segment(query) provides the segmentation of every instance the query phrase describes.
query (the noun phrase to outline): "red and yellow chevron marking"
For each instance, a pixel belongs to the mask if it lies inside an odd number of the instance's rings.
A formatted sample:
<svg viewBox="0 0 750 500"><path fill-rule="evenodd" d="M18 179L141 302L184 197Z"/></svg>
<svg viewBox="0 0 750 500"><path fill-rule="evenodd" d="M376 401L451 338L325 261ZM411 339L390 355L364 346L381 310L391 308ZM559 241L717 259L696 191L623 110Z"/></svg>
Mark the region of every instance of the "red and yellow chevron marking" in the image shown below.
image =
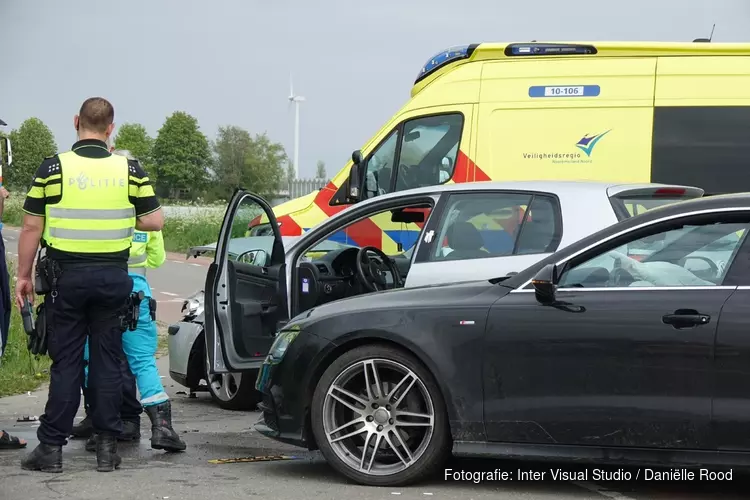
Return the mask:
<svg viewBox="0 0 750 500"><path fill-rule="evenodd" d="M303 203L304 197L285 203L275 209L282 236L298 236L308 229L345 209L346 205L330 206L331 200L348 176L348 168L345 168L330 182L316 193L308 195L312 198L310 203ZM373 246L394 255L398 247L397 242L386 233L402 230L401 224L396 224L390 221L390 214L380 214L351 225L345 230L347 240L360 247ZM489 181L490 177L469 158L463 151L459 150L453 175L449 183ZM268 222L266 216L259 216L250 223L250 227ZM414 232L422 230L423 224L409 224ZM429 213L429 209L413 209L425 212Z"/></svg>

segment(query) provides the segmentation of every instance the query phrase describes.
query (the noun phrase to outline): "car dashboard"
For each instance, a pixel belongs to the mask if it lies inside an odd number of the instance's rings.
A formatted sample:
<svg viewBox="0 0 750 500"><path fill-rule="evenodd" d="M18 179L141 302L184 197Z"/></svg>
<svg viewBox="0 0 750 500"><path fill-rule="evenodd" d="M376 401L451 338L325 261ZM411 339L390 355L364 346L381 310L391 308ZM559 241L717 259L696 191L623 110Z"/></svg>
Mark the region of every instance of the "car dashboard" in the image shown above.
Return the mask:
<svg viewBox="0 0 750 500"><path fill-rule="evenodd" d="M330 302L363 294L368 292L357 277L356 259L360 248L353 247L334 251L303 260L299 265L299 273L297 286L299 303L301 311ZM404 279L409 266L409 260L404 257L398 256L394 258L401 274ZM393 277L388 272L387 281L392 284Z"/></svg>

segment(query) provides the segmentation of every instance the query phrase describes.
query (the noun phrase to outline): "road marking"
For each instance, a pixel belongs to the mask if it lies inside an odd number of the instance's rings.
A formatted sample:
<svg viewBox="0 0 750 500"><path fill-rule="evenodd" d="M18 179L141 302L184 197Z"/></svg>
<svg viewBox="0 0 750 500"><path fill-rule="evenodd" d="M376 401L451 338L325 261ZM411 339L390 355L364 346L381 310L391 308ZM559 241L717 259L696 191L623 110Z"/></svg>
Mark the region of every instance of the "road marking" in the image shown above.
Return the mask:
<svg viewBox="0 0 750 500"><path fill-rule="evenodd" d="M176 297L179 295L174 293L168 292L161 291L163 292L158 292L160 293L171 296Z"/></svg>
<svg viewBox="0 0 750 500"><path fill-rule="evenodd" d="M637 500L632 497L627 496L621 493L614 490L610 490L602 486L598 485L594 483L582 481L571 481L571 483L589 491L614 500Z"/></svg>
<svg viewBox="0 0 750 500"><path fill-rule="evenodd" d="M200 264L190 263L191 266L198 267L204 267Z"/></svg>
<svg viewBox="0 0 750 500"><path fill-rule="evenodd" d="M181 261L171 260L173 261L169 261L171 262L179 264L183 264L185 263Z"/></svg>

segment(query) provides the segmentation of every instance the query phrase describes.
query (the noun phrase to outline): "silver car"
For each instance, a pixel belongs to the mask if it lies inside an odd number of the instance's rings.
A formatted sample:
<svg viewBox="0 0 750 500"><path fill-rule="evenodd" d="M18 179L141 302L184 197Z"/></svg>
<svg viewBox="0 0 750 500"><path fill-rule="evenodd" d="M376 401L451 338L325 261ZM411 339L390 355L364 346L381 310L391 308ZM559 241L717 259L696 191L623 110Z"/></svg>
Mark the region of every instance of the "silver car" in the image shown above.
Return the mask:
<svg viewBox="0 0 750 500"><path fill-rule="evenodd" d="M230 202L217 243L191 249L190 255L214 252L214 261L207 274L206 287L213 300L206 305L203 290L186 300L183 306L184 320L169 327L170 377L193 391L207 390L221 407L229 409L253 409L258 397L254 387L256 373L280 326L291 318L322 304L366 293L376 293L396 287L413 287L501 277L523 270L557 250L621 220L655 207L704 195L700 188L657 184L612 184L587 182L529 181L521 182L489 182L440 185L378 196L354 205L305 232L302 236L282 237L272 210L262 198L239 189ZM244 236L249 219L265 214L275 227L273 236ZM206 344L205 327L216 342ZM206 368L211 365L224 367L214 373ZM396 230L381 230L380 227L400 227ZM390 249L386 255L380 248Z"/></svg>

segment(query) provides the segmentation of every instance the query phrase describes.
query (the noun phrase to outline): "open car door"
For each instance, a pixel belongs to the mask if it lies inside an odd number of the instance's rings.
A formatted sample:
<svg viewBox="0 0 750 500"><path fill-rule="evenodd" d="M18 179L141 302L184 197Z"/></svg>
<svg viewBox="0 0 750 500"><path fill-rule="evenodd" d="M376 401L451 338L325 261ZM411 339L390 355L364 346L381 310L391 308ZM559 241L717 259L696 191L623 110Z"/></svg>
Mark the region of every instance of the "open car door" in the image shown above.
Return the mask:
<svg viewBox="0 0 750 500"><path fill-rule="evenodd" d="M209 373L235 372L259 367L270 347L280 323L288 320L288 313L285 274L285 255L278 223L270 206L263 198L239 188L233 195L224 217L216 247L214 261L207 272L205 288L205 336ZM273 237L246 237L248 222L259 215L266 215L273 231ZM253 259L243 258L252 253Z"/></svg>

